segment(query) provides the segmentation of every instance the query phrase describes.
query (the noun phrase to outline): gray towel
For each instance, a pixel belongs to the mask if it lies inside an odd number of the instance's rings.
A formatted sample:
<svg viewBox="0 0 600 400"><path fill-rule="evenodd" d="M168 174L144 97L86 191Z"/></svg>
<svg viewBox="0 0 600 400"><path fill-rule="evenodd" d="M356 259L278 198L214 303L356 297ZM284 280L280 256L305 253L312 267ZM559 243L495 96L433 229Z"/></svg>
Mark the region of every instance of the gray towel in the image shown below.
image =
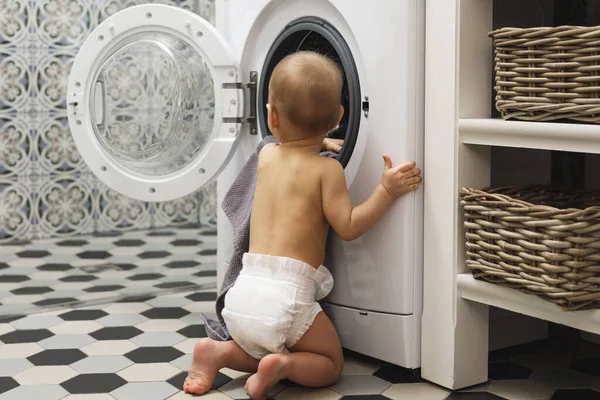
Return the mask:
<svg viewBox="0 0 600 400"><path fill-rule="evenodd" d="M242 268L242 257L249 249L250 220L255 188L255 183L257 171L258 155L265 145L278 142L276 138L269 134L259 145L255 153L250 157L227 193L221 205L233 228L233 253L224 278L222 286L216 301L217 320L213 319L205 315L202 315L208 337L215 340L221 341L232 340L222 317L222 313L226 293L235 283ZM326 157L335 158L338 154L331 152L322 152L321 155Z"/></svg>

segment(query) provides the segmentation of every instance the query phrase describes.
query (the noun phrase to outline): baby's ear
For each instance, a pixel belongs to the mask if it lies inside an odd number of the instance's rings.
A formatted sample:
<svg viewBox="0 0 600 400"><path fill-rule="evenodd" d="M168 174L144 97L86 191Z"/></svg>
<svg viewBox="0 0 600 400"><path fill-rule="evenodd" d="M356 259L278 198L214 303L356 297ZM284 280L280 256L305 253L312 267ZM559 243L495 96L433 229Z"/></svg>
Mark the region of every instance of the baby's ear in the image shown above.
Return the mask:
<svg viewBox="0 0 600 400"><path fill-rule="evenodd" d="M271 130L278 127L279 125L279 120L276 109L269 103L265 106L267 107L268 115L268 123Z"/></svg>

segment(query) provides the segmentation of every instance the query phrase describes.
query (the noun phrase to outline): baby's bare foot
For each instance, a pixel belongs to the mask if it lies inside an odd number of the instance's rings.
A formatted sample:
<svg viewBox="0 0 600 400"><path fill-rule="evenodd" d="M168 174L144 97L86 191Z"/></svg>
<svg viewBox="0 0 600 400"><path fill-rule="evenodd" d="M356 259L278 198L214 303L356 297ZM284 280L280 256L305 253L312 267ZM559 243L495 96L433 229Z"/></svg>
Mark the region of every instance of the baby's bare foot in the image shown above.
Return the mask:
<svg viewBox="0 0 600 400"><path fill-rule="evenodd" d="M201 395L209 391L216 376L220 368L221 361L223 357L218 346L212 339L204 338L196 343L193 355L193 361L184 384L183 388L186 393Z"/></svg>
<svg viewBox="0 0 600 400"><path fill-rule="evenodd" d="M246 390L252 400L265 400L269 390L278 382L287 377L286 370L287 372L288 360L284 355L278 354L270 354L262 359L259 364L257 373L248 378L246 385Z"/></svg>

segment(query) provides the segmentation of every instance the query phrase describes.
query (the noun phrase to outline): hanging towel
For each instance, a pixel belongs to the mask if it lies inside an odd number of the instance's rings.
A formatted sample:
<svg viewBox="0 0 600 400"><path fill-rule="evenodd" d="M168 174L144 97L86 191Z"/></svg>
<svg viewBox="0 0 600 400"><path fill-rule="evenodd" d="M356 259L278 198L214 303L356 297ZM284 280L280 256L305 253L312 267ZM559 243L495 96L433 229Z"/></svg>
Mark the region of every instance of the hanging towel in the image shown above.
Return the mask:
<svg viewBox="0 0 600 400"><path fill-rule="evenodd" d="M279 143L273 135L267 135L259 145L256 152L252 154L242 169L226 195L221 206L233 228L233 253L227 268L221 289L216 300L216 308L217 320L202 314L208 337L214 340L221 341L232 340L222 317L225 296L230 288L234 285L241 271L243 255L249 251L250 220L255 188L258 160L258 155L264 146L271 143ZM337 158L337 153L329 152L322 152L321 156L332 158Z"/></svg>

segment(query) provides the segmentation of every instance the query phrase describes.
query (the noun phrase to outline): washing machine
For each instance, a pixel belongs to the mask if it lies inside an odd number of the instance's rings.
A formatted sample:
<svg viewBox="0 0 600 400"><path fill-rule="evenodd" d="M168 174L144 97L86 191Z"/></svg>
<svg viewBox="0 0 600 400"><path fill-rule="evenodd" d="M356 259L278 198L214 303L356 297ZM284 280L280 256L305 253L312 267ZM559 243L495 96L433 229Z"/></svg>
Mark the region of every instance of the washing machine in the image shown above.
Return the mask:
<svg viewBox="0 0 600 400"><path fill-rule="evenodd" d="M275 65L287 55L300 50L318 51L332 57L344 71L343 118L335 134L345 142L338 158L344 167L352 203L364 202L379 182L383 169L382 154L388 153L396 164L411 160L423 163L424 0L378 0L374 3L355 0L216 0L216 27L188 10L157 4L140 5L123 10L104 21L87 38L75 60L68 84L68 119L77 148L93 173L108 186L129 197L152 202L168 201L185 196L217 179L219 202L262 138L270 133L266 123L267 85ZM325 301L324 308L336 327L345 348L409 368L420 367L420 325L422 304L423 214L421 190L400 198L374 228L357 240L346 243L330 232L325 264L335 277L335 287ZM218 214L218 280L220 285L232 250L232 229L223 213Z"/></svg>

